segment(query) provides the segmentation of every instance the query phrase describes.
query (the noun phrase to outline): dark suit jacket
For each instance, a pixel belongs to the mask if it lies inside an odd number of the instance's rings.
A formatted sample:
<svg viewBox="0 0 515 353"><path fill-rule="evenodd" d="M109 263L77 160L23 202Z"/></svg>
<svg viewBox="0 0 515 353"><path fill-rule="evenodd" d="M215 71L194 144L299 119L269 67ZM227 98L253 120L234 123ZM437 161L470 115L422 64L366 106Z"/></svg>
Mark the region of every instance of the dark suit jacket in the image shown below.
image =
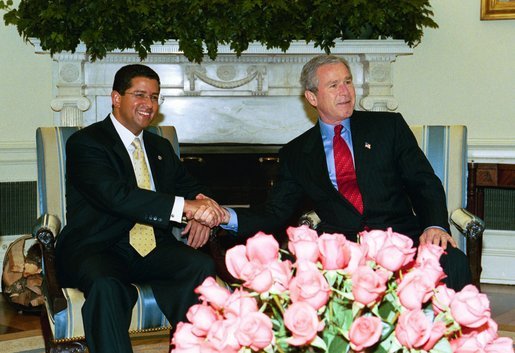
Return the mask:
<svg viewBox="0 0 515 353"><path fill-rule="evenodd" d="M365 229L385 229L390 226L395 231L408 235L417 241L423 229L429 226L438 226L449 229L445 195L442 185L425 156L418 146L415 138L401 115L397 113L369 112L355 111L350 119L357 179L364 203L364 212L362 216L333 186L329 178L319 123L284 146L279 153L280 169L279 180L271 191L267 203L259 209L237 210L239 227L239 233L246 236L252 235L260 230L272 233L283 227L300 202L303 196L307 196L312 202L315 210L321 219L320 231L340 232L355 240L356 233Z"/></svg>
<svg viewBox="0 0 515 353"><path fill-rule="evenodd" d="M70 266L79 260L82 255L103 250L117 244L128 245L128 233L136 222L153 225L157 239L161 236L170 236L173 223L169 220L175 196L181 196L191 200L200 192L208 192L190 176L176 155L170 142L164 138L145 131L143 137L146 151L155 185L156 192L139 189L137 183L130 158L109 117L103 120L78 131L68 139L66 150L67 155L66 180L67 223L58 238L56 249L60 266Z"/></svg>

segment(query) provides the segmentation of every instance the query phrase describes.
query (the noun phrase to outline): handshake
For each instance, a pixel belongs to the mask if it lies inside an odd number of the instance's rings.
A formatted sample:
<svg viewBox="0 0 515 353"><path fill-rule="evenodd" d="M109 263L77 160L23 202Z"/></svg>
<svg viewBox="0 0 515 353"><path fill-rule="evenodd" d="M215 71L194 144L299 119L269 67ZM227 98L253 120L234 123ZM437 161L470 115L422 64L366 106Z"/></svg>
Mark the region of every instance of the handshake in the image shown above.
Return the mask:
<svg viewBox="0 0 515 353"><path fill-rule="evenodd" d="M228 223L230 219L230 215L228 211L212 199L202 194L198 194L195 200L185 200L184 209L184 214L187 220L193 219L205 226L212 228L223 223Z"/></svg>

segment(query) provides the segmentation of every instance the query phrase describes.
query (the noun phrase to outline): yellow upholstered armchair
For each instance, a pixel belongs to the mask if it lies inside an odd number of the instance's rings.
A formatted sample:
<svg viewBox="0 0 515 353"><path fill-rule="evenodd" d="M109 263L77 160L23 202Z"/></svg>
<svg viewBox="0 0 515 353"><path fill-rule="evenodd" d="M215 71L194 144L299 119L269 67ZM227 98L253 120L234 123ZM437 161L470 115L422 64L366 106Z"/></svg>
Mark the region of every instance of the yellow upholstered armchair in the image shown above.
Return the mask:
<svg viewBox="0 0 515 353"><path fill-rule="evenodd" d="M451 230L460 248L465 251L469 259L473 283L479 288L481 269L481 250L482 236L484 229L484 222L466 210L467 196L467 126L459 125L440 126L434 125L415 125L410 127L415 136L420 147L426 155L437 175L442 182L446 193L450 222L456 228ZM299 222L315 229L320 220L314 212L308 212L302 216Z"/></svg>
<svg viewBox="0 0 515 353"><path fill-rule="evenodd" d="M80 127L43 127L36 130L38 186L38 211L40 215L33 230L33 235L39 242L42 252L43 290L45 305L42 311L42 326L45 342L46 352L86 352L86 346L82 321L81 309L84 302L84 296L79 290L72 288L61 288L56 278L54 245L62 224L66 223L65 182L65 164L66 156L65 147L67 139ZM130 333L164 330L169 330L171 326L159 308L155 300L150 286L139 283L134 285L138 288L138 300L133 310L131 325L129 329ZM147 130L169 139L179 156L179 147L175 128L171 126L151 127Z"/></svg>

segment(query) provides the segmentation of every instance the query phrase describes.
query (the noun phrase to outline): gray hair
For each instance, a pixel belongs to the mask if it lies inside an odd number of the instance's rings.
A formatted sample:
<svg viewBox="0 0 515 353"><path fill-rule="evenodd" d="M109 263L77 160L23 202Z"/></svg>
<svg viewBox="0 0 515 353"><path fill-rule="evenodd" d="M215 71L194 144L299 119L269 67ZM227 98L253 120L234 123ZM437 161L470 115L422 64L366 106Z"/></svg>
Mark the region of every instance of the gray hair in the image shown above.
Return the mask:
<svg viewBox="0 0 515 353"><path fill-rule="evenodd" d="M350 73L351 73L350 67L346 60L340 57L333 55L327 55L325 54L316 56L306 63L303 67L300 78L301 87L306 90L316 93L318 89L318 78L316 74L318 68L324 65L329 64L336 64L341 63L345 65Z"/></svg>

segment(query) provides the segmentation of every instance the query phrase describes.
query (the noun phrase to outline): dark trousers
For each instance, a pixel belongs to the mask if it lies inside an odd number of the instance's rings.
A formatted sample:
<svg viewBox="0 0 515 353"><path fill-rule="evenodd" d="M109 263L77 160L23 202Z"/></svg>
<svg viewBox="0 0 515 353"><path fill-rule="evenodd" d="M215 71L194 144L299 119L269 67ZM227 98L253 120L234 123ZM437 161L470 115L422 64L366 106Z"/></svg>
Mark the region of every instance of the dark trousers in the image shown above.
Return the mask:
<svg viewBox="0 0 515 353"><path fill-rule="evenodd" d="M448 253L441 256L440 263L447 277L442 281L450 288L459 291L465 286L472 283L472 277L469 262L467 257L461 250L451 247L449 244L444 252Z"/></svg>
<svg viewBox="0 0 515 353"><path fill-rule="evenodd" d="M70 273L64 270L64 286L77 288L84 292L86 300L82 309L82 313L86 339L90 353L124 353L133 352L128 332L132 310L137 298L137 291L131 283L148 283L151 287L158 305L173 326L178 322L185 320L185 315L190 306L198 302L194 289L208 276L215 276L215 268L212 259L204 253L194 249L170 237L166 239L158 239L157 247L145 257L141 257L126 243L113 248L108 251L80 257L79 264L75 264L76 271Z"/></svg>

